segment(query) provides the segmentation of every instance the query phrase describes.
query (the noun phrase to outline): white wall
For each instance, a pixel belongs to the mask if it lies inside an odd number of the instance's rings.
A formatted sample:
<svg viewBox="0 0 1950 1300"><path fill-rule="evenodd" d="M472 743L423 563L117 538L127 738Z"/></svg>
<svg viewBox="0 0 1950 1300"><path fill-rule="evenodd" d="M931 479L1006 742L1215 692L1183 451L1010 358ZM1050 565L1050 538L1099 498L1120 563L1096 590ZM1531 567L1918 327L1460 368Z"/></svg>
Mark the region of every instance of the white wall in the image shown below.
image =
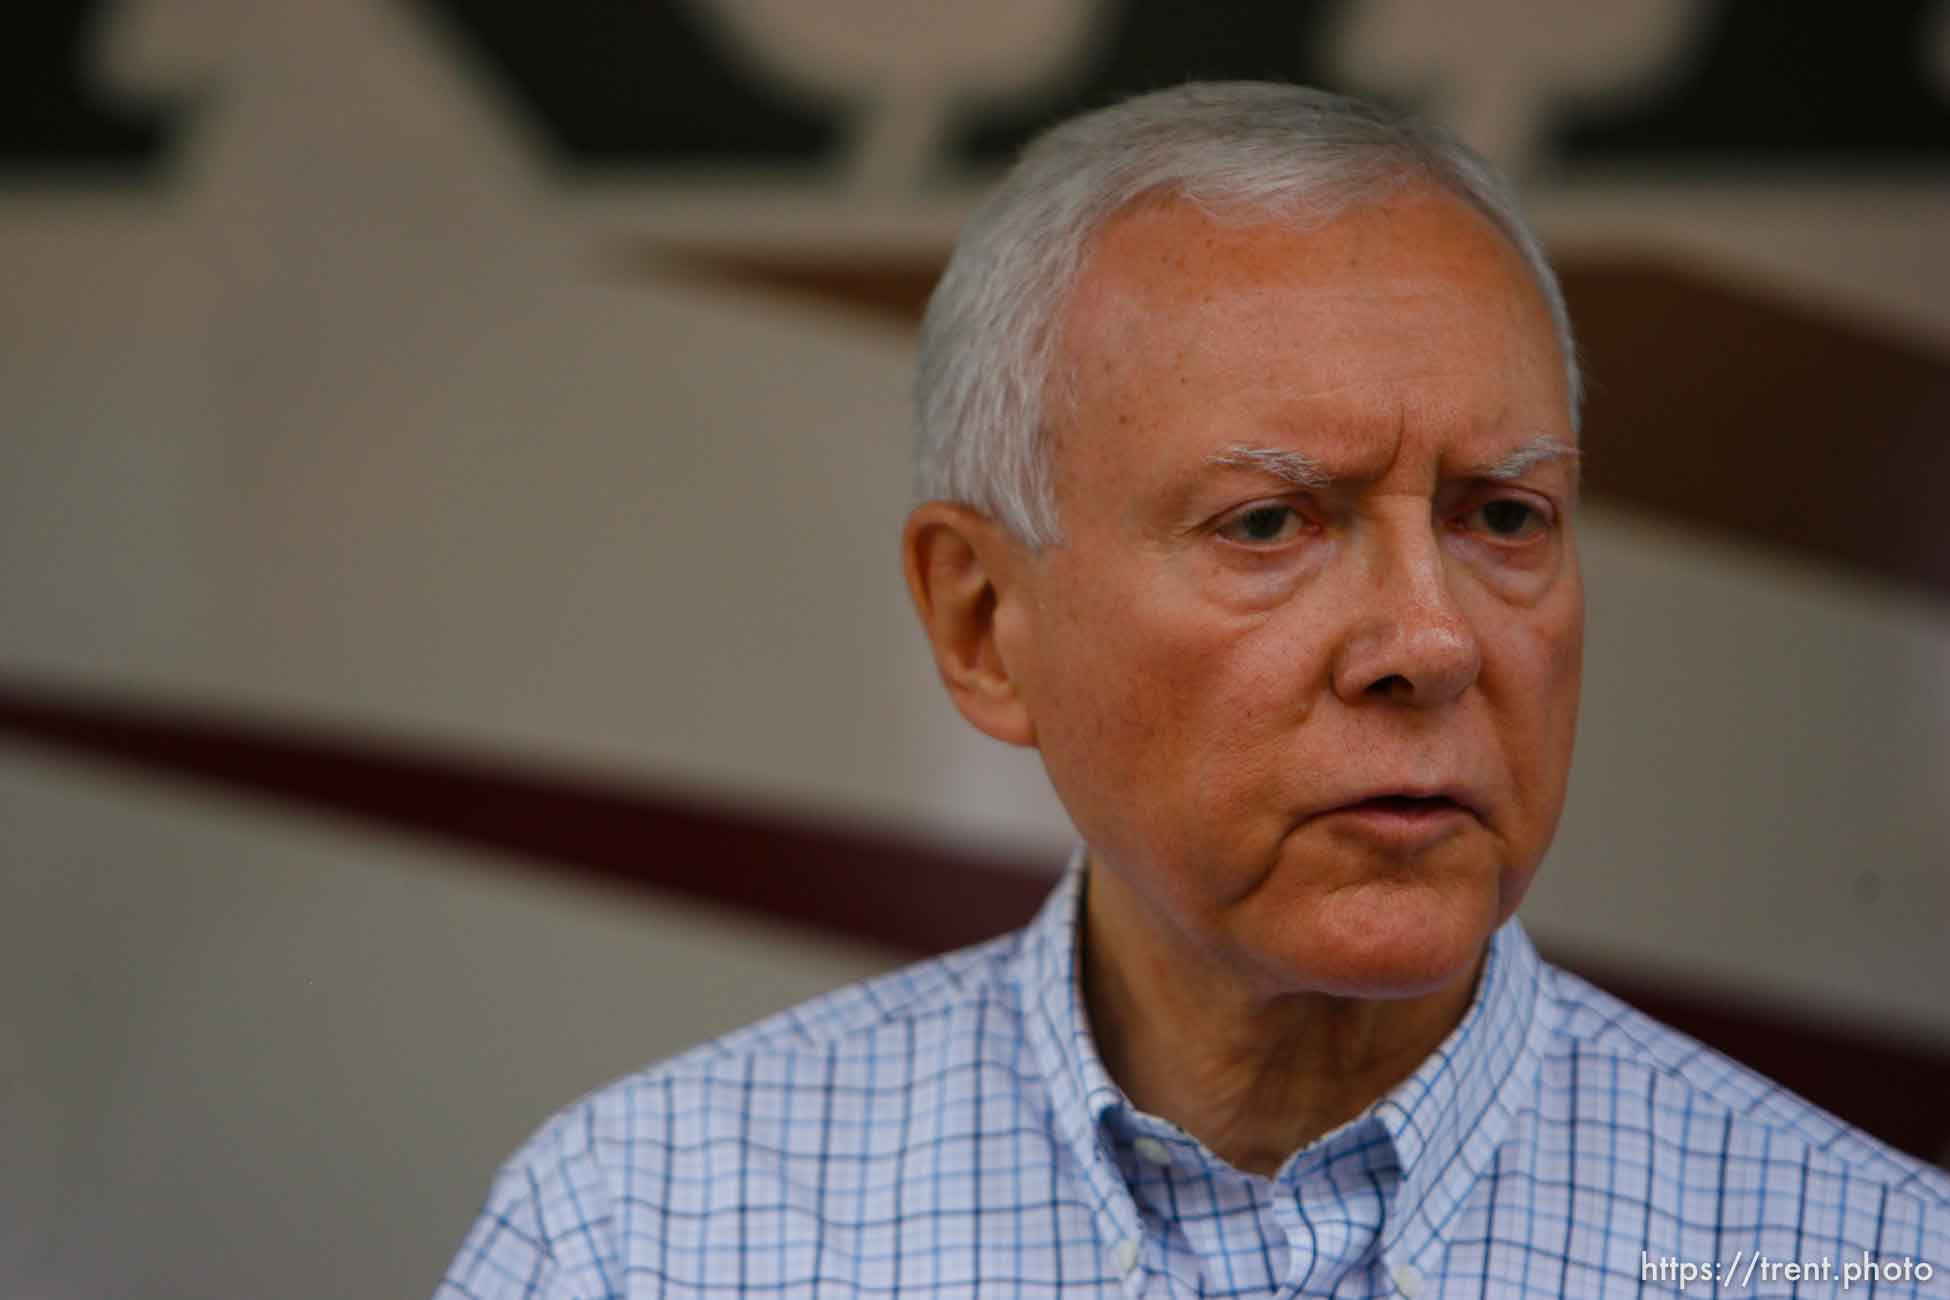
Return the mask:
<svg viewBox="0 0 1950 1300"><path fill-rule="evenodd" d="M553 881L528 868L210 798L190 791L11 752L0 755L0 1065L0 1293L21 1300L391 1296L429 1293L480 1205L495 1167L546 1115L597 1084L767 1013L887 967L887 955L692 905L642 903Z"/></svg>

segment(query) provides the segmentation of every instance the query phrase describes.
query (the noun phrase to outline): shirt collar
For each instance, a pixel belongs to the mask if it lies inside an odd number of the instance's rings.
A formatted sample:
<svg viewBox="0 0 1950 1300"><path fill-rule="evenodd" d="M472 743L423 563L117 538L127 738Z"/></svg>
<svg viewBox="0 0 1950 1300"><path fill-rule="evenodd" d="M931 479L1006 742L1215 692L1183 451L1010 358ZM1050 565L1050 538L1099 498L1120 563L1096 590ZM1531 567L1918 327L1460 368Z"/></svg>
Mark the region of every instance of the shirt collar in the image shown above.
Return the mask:
<svg viewBox="0 0 1950 1300"><path fill-rule="evenodd" d="M1383 1226L1382 1245L1389 1260L1434 1268L1449 1225L1536 1087L1542 1056L1540 1002L1542 962L1514 918L1493 935L1474 997L1461 1022L1414 1073L1342 1129L1380 1124L1402 1175ZM1086 848L1078 847L1060 883L1027 931L1012 974L1022 1003L1031 1052L1050 1090L1055 1128L1082 1168L1097 1200L1101 1226L1120 1240L1137 1235L1139 1214L1110 1153L1109 1123L1137 1112L1102 1064L1091 1035L1078 977Z"/></svg>

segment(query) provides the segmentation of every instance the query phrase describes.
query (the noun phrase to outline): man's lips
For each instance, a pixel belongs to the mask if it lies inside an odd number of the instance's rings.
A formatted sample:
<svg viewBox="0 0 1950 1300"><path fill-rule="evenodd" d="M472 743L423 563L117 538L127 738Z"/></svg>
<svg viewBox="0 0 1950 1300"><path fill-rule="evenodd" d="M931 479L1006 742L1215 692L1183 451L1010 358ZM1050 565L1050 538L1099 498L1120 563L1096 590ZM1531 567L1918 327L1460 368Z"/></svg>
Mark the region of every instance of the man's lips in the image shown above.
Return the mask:
<svg viewBox="0 0 1950 1300"><path fill-rule="evenodd" d="M1323 808L1319 815L1347 812L1368 812L1413 817L1439 816L1460 813L1481 816L1482 802L1469 792L1459 787L1444 786L1435 788L1376 788L1356 793Z"/></svg>
<svg viewBox="0 0 1950 1300"><path fill-rule="evenodd" d="M1415 852L1432 846L1463 830L1471 819L1481 820L1476 802L1463 791L1451 789L1411 790L1381 789L1363 793L1325 808L1311 820L1340 832L1354 834L1394 851Z"/></svg>
<svg viewBox="0 0 1950 1300"><path fill-rule="evenodd" d="M1439 815L1445 813L1471 811L1466 806L1447 795L1420 796L1403 794L1385 794L1365 797L1342 805L1329 811L1370 811L1396 814L1409 817Z"/></svg>

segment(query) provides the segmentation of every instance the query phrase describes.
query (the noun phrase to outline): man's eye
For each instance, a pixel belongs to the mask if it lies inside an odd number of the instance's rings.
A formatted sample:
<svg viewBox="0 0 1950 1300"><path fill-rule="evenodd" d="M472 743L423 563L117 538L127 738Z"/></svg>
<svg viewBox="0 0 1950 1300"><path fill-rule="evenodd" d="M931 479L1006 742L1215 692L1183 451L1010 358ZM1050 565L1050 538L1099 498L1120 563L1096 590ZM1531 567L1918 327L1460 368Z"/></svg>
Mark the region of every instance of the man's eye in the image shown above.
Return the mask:
<svg viewBox="0 0 1950 1300"><path fill-rule="evenodd" d="M1265 545L1289 540L1298 534L1304 522L1299 513L1291 507L1283 504L1266 504L1243 511L1221 526L1219 533L1229 541L1250 545Z"/></svg>
<svg viewBox="0 0 1950 1300"><path fill-rule="evenodd" d="M1548 526L1548 519L1543 510L1527 502L1513 498L1499 498L1483 504L1468 517L1481 531L1501 540L1527 540L1541 533Z"/></svg>

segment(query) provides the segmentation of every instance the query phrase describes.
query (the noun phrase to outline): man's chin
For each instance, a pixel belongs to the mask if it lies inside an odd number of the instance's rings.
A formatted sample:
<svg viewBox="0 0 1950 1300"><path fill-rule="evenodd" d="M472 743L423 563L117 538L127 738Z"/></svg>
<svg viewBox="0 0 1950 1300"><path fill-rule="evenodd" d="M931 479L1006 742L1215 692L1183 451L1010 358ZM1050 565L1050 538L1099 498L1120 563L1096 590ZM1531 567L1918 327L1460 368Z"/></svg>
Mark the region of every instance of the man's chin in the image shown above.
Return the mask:
<svg viewBox="0 0 1950 1300"><path fill-rule="evenodd" d="M1397 888L1339 892L1323 901L1281 937L1280 946L1289 977L1302 989L1342 997L1372 999L1410 999L1436 994L1471 979L1499 918L1494 904L1443 898L1433 891L1415 890L1406 898ZM1382 897L1361 897L1370 891Z"/></svg>

